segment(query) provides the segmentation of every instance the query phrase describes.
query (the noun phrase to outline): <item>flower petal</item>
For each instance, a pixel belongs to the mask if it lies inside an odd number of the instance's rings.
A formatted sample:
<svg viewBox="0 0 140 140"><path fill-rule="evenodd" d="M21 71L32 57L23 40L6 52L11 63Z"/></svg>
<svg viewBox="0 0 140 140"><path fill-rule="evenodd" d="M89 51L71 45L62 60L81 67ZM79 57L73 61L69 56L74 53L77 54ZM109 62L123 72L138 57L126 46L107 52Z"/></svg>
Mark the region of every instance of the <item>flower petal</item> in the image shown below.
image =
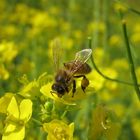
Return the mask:
<svg viewBox="0 0 140 140"><path fill-rule="evenodd" d="M25 121L26 122L29 120L32 114L32 101L29 99L25 99L21 101L23 102L20 103L20 119Z"/></svg>

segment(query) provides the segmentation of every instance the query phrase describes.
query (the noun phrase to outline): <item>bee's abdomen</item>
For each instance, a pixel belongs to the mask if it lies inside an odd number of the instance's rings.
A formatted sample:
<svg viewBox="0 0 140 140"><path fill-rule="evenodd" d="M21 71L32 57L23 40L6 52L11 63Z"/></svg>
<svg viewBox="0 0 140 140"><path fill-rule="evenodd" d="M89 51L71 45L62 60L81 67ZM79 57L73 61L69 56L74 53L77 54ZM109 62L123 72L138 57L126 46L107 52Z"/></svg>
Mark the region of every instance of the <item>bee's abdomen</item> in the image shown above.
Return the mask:
<svg viewBox="0 0 140 140"><path fill-rule="evenodd" d="M78 70L77 69L76 74L89 74L87 73L91 72L91 68L87 63L83 63L85 64L82 64Z"/></svg>

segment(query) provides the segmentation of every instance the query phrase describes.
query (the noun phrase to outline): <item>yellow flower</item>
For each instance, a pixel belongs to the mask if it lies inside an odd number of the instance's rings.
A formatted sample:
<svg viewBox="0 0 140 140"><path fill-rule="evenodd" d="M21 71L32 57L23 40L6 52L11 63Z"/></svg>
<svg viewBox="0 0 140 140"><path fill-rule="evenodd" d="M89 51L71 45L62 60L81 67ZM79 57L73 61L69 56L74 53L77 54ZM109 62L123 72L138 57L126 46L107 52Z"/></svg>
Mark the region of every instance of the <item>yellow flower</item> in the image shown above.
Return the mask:
<svg viewBox="0 0 140 140"><path fill-rule="evenodd" d="M127 6L126 8L123 4L119 3L115 2L117 3L114 3L114 8L118 13L118 10L121 10L123 12L127 12L128 8L127 10Z"/></svg>
<svg viewBox="0 0 140 140"><path fill-rule="evenodd" d="M123 69L128 70L129 66L129 65L126 59L121 59L123 58L114 60L112 66L116 69L121 69L122 70Z"/></svg>
<svg viewBox="0 0 140 140"><path fill-rule="evenodd" d="M104 23L102 22L98 22L95 21L91 22L88 26L88 32L91 32L98 31L102 33L105 31L106 27Z"/></svg>
<svg viewBox="0 0 140 140"><path fill-rule="evenodd" d="M109 110L108 108L103 105L98 105L94 111L93 114L93 116L91 124L91 128L89 130L89 135L90 139L100 139L101 136L104 136L108 139L106 140L113 140L117 138L120 130L120 126L118 122L116 121L116 117L113 111Z"/></svg>
<svg viewBox="0 0 140 140"><path fill-rule="evenodd" d="M73 33L75 38L77 39L81 39L83 35L82 31L80 30L75 30Z"/></svg>
<svg viewBox="0 0 140 140"><path fill-rule="evenodd" d="M117 73L115 70L116 69L109 68L107 68L103 70L105 75L107 75L112 78L116 78L118 74Z"/></svg>
<svg viewBox="0 0 140 140"><path fill-rule="evenodd" d="M28 99L23 99L20 103L19 105L18 102L17 102L15 97L13 96L10 101L7 107L7 117L5 123L4 131L3 133L2 140L8 140L12 139L16 140L20 140L24 139L25 133L25 126L27 122L28 122L31 117L32 113L32 101Z"/></svg>
<svg viewBox="0 0 140 140"><path fill-rule="evenodd" d="M17 27L11 24L12 25L10 25L3 27L2 31L2 35L3 34L7 36L13 36L19 34L20 31L19 30Z"/></svg>
<svg viewBox="0 0 140 140"><path fill-rule="evenodd" d="M52 89L51 88L53 83L49 83L41 87L40 92L45 96L48 98L50 98L58 102L69 105L75 105L77 104L73 101L71 100L74 98L76 97L73 97L72 99L72 94L68 93L67 95L67 93L63 96L61 98L57 96L57 92L56 94L54 93L51 94Z"/></svg>
<svg viewBox="0 0 140 140"><path fill-rule="evenodd" d="M14 42L2 42L0 45L0 55L3 61L6 62L4 61L8 62L12 61L17 55L18 52L15 46Z"/></svg>
<svg viewBox="0 0 140 140"><path fill-rule="evenodd" d="M140 32L140 24L138 23L137 23L133 25L133 32L135 33L138 32L136 33Z"/></svg>
<svg viewBox="0 0 140 140"><path fill-rule="evenodd" d="M95 91L99 90L103 87L105 80L102 76L100 76L94 69L92 72L87 75L87 77L89 80L90 84L89 85L89 89L91 87L93 91Z"/></svg>
<svg viewBox="0 0 140 140"><path fill-rule="evenodd" d="M110 46L118 46L119 47L121 43L121 37L118 35L113 35L109 38L109 42Z"/></svg>
<svg viewBox="0 0 140 140"><path fill-rule="evenodd" d="M111 104L111 106L109 106L113 109L111 110L117 110L116 113L118 117L121 117L125 115L126 109L122 104L117 103L115 104Z"/></svg>
<svg viewBox="0 0 140 140"><path fill-rule="evenodd" d="M60 21L60 24L62 32L67 31L65 32L69 32L71 27L70 23L65 21Z"/></svg>
<svg viewBox="0 0 140 140"><path fill-rule="evenodd" d="M5 113L6 115L7 111L7 108L11 100L11 98L15 95L11 93L5 93L5 95L0 98L0 113Z"/></svg>
<svg viewBox="0 0 140 140"><path fill-rule="evenodd" d="M60 36L60 39L62 43L63 48L67 49L68 50L69 50L73 47L74 43L72 38L64 37L65 36Z"/></svg>
<svg viewBox="0 0 140 140"><path fill-rule="evenodd" d="M140 43L140 33L138 32L137 32L131 35L131 41L134 43Z"/></svg>
<svg viewBox="0 0 140 140"><path fill-rule="evenodd" d="M101 98L105 101L110 101L112 98L111 93L108 91L105 90L101 92Z"/></svg>
<svg viewBox="0 0 140 140"><path fill-rule="evenodd" d="M0 79L7 80L9 77L9 73L4 66L5 65L0 65Z"/></svg>
<svg viewBox="0 0 140 140"><path fill-rule="evenodd" d="M42 12L40 11L39 13L39 11L35 14L34 15L31 19L30 18L31 23L33 26L33 27L37 28L35 27L39 27L40 28L41 26L41 29L45 27L55 27L57 24L56 20L52 17L46 12Z"/></svg>
<svg viewBox="0 0 140 140"><path fill-rule="evenodd" d="M104 50L101 48L96 48L95 52L93 52L93 57L97 65L103 64L102 63L102 62L104 55Z"/></svg>
<svg viewBox="0 0 140 140"><path fill-rule="evenodd" d="M43 83L44 86L44 82L46 77L46 73L43 73L43 74L39 76L37 80L32 80L34 81L29 82L27 77L25 76L27 75L23 75L23 77L19 78L19 80L23 85L23 86L19 93L18 94L22 95L24 97L28 98L33 99L40 95L40 94L39 90Z"/></svg>
<svg viewBox="0 0 140 140"><path fill-rule="evenodd" d="M140 126L139 128L140 120L139 118L135 118L133 119L132 120L132 127L133 131L135 134L138 140L139 138L140 140L140 132L139 134L140 130Z"/></svg>
<svg viewBox="0 0 140 140"><path fill-rule="evenodd" d="M73 140L74 124L75 123L72 123L68 125L60 120L56 120L56 119L48 123L44 123L43 126L44 131L46 131L48 133L47 140Z"/></svg>

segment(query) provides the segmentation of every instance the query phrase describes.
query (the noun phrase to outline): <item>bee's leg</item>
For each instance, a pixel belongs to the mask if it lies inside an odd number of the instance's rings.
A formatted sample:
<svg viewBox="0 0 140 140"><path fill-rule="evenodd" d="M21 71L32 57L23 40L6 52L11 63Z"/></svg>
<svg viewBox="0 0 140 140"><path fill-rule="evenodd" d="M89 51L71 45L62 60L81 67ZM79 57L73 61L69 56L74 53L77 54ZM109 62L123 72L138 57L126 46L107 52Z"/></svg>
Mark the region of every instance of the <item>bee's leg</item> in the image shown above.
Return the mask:
<svg viewBox="0 0 140 140"><path fill-rule="evenodd" d="M74 76L75 78L79 78L83 77L82 81L81 82L81 87L84 93L86 88L89 84L89 81L86 77L85 75L77 75L79 76Z"/></svg>
<svg viewBox="0 0 140 140"><path fill-rule="evenodd" d="M51 95L54 96L53 93L56 93L54 91L50 91Z"/></svg>
<svg viewBox="0 0 140 140"><path fill-rule="evenodd" d="M72 94L73 92L72 97L74 97L74 94L76 90L76 82L77 81L73 80L73 85Z"/></svg>

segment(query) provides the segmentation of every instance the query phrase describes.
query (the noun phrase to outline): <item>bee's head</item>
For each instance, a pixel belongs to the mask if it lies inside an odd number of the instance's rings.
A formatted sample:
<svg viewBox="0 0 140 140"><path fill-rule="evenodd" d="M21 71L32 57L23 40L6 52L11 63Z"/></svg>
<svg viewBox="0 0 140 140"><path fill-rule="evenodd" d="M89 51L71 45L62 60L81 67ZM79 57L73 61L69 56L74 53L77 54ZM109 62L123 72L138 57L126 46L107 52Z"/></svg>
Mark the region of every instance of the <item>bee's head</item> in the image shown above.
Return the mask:
<svg viewBox="0 0 140 140"><path fill-rule="evenodd" d="M52 85L52 90L56 91L58 95L58 97L62 97L64 95L65 91L65 90L61 84L55 83Z"/></svg>

